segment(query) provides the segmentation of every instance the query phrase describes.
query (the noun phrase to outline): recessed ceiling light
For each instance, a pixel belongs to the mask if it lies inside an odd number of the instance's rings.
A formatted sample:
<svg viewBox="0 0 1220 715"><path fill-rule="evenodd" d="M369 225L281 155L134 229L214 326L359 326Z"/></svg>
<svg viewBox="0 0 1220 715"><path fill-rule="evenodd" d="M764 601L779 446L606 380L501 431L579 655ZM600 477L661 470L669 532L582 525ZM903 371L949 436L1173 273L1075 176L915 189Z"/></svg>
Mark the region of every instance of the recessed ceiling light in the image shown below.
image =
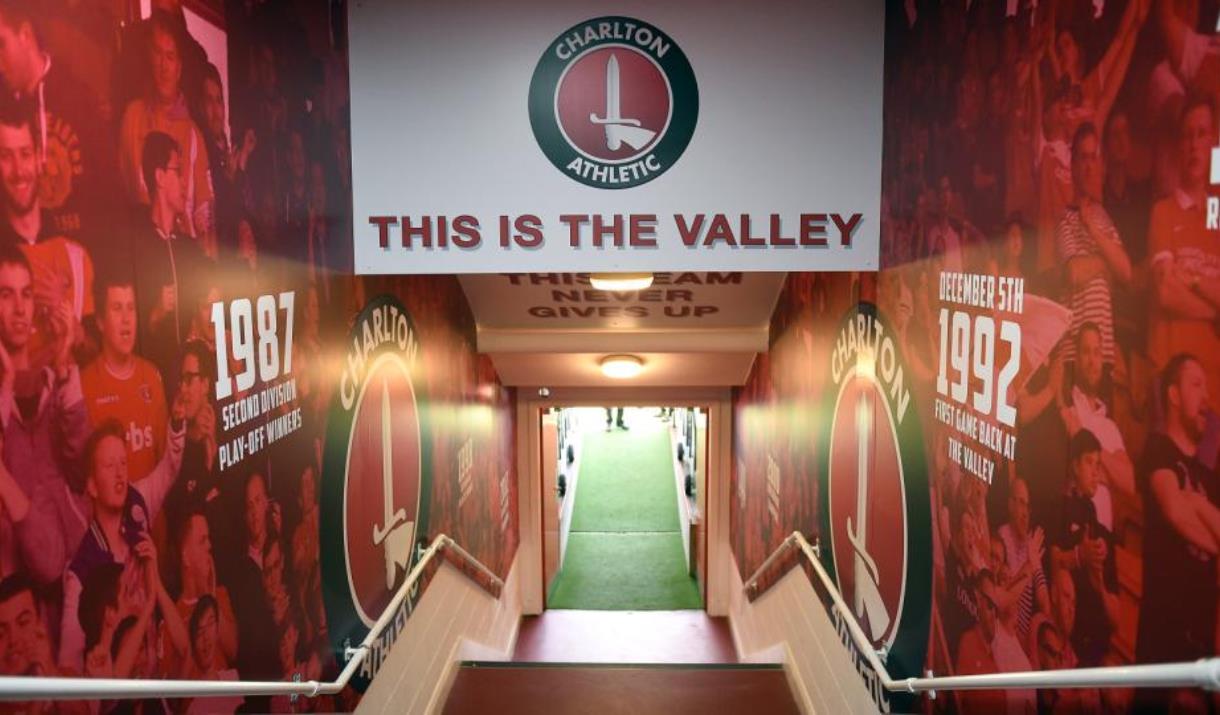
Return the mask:
<svg viewBox="0 0 1220 715"><path fill-rule="evenodd" d="M620 292L646 289L652 285L653 273L595 273L590 275L590 281L593 288L606 291Z"/></svg>
<svg viewBox="0 0 1220 715"><path fill-rule="evenodd" d="M600 361L601 370L606 377L617 379L628 379L639 375L642 370L642 361L639 357L632 355L610 355Z"/></svg>

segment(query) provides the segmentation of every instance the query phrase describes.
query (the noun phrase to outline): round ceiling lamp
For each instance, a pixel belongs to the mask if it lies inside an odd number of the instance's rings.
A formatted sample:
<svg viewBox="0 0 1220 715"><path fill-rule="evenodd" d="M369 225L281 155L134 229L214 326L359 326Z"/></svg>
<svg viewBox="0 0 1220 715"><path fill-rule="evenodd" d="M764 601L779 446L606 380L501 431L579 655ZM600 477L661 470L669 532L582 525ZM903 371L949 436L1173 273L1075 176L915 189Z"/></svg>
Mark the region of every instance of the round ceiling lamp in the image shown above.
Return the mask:
<svg viewBox="0 0 1220 715"><path fill-rule="evenodd" d="M643 362L639 357L632 355L610 355L600 360L600 366L603 374L607 377L614 379L630 379L640 374L643 368Z"/></svg>
<svg viewBox="0 0 1220 715"><path fill-rule="evenodd" d="M617 292L643 290L651 286L653 281L653 273L596 273L590 274L590 281L593 288L600 290Z"/></svg>

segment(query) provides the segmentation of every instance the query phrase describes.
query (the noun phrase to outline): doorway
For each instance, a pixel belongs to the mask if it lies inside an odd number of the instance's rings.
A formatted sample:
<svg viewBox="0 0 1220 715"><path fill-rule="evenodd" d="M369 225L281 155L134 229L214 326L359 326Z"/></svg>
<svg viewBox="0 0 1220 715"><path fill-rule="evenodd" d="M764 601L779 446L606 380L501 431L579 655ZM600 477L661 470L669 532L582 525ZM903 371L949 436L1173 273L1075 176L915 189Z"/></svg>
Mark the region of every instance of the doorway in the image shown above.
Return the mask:
<svg viewBox="0 0 1220 715"><path fill-rule="evenodd" d="M545 608L609 611L655 611L702 610L705 602L706 566L706 518L707 408L691 406L577 407L551 408L540 415L542 481Z"/></svg>

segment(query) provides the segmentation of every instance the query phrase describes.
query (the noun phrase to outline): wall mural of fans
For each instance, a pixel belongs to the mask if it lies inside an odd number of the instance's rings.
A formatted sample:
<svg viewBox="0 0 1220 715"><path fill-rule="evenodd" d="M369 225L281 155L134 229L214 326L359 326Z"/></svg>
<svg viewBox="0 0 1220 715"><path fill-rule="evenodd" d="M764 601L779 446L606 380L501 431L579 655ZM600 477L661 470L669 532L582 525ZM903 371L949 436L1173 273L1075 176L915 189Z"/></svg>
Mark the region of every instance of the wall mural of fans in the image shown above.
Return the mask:
<svg viewBox="0 0 1220 715"><path fill-rule="evenodd" d="M1220 652L1217 624L1220 539L1219 420L1213 406L1220 379L1220 236L1209 208L1220 204L1209 174L1220 118L1220 51L1216 31L1220 8L1214 0L1050 1L1036 2L890 2L887 6L881 272L867 275L791 275L772 322L772 344L737 397L733 538L739 568L745 577L795 528L831 544L843 512L856 519L856 503L835 506L837 442L817 438L834 423L833 402L823 403L828 371L857 343L841 341L840 319L874 304L883 333L862 317L860 334L880 345L879 375L890 337L921 432L924 466L904 472L907 500L927 498L927 516L904 520L912 554L926 535L930 564L905 563L931 583L927 626L890 641L890 673L947 675L1195 660ZM879 704L953 712L1212 712L1217 705L1199 690L1068 689L958 693L920 704L878 694ZM904 523L892 511L866 534L854 534L857 553L873 552L874 608L885 606L884 537L876 529ZM825 556L850 598L858 566ZM875 511L886 484L880 467L869 476L870 499L860 508ZM912 618L888 608L857 615L866 624ZM860 464L881 464L885 456L877 445ZM883 403L897 409L902 390L886 390ZM895 419L904 457L912 453ZM882 435L878 417L867 428ZM918 470L926 487L908 478Z"/></svg>
<svg viewBox="0 0 1220 715"><path fill-rule="evenodd" d="M433 490L420 496L431 515L428 534L447 532L504 577L516 549L515 492L510 393L474 349L474 325L456 282L452 278L358 279L351 275L350 177L345 2L293 2L0 0L0 191L0 645L0 674L194 679L327 679L343 664L332 647L352 625L327 618L320 555L327 536L319 496L346 473L326 474L328 407L336 398L350 327L375 296L391 296L415 325L425 374L415 384L420 408L434 416L470 408L490 413L475 429L456 419L432 419L420 436ZM352 710L359 695L350 690L335 698L53 703L52 710L91 712ZM474 499L460 511L456 486L449 484L462 446L472 461Z"/></svg>

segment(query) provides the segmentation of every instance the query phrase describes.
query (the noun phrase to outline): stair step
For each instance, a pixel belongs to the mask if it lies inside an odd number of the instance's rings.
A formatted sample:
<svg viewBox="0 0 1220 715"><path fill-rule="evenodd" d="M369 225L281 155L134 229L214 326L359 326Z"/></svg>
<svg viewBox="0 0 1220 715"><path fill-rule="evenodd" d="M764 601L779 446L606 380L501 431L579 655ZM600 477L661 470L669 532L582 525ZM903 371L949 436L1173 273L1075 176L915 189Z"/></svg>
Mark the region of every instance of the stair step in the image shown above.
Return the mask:
<svg viewBox="0 0 1220 715"><path fill-rule="evenodd" d="M756 670L783 670L783 663L618 663L507 661L489 661L468 660L459 662L461 668L573 668L596 669L646 669L669 670L741 670L745 671Z"/></svg>
<svg viewBox="0 0 1220 715"><path fill-rule="evenodd" d="M513 657L513 661L602 663L736 663L737 656L727 618L708 616L704 611L615 611L547 610L541 615L523 617Z"/></svg>
<svg viewBox="0 0 1220 715"><path fill-rule="evenodd" d="M780 664L645 664L517 663L464 661L455 680L443 712L454 715L494 712L501 715L544 712L559 715L632 715L737 712L800 713Z"/></svg>

